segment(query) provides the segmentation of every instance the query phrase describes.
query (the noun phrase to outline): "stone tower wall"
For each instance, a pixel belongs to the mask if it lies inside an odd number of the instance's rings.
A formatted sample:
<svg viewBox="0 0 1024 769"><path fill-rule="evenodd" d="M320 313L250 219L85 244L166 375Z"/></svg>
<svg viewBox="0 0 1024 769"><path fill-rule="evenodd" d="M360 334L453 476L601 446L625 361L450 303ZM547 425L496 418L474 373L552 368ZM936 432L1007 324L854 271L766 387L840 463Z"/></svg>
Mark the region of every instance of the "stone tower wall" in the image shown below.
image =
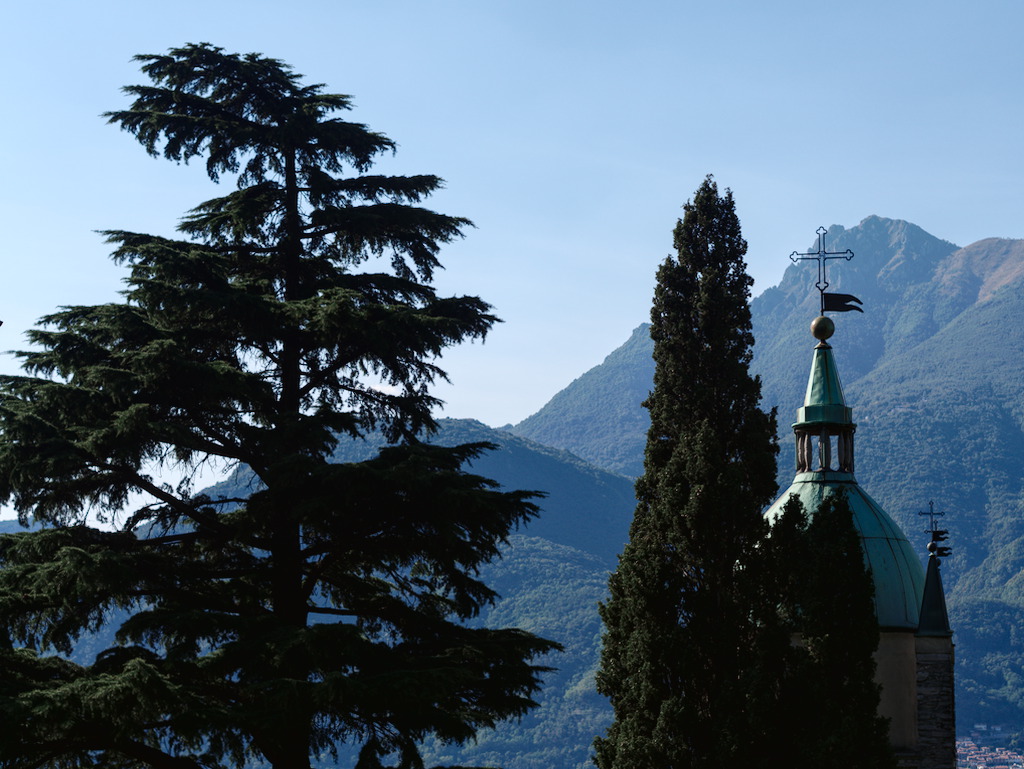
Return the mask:
<svg viewBox="0 0 1024 769"><path fill-rule="evenodd" d="M954 646L950 637L917 637L916 642L918 706L918 752L920 769L956 769L954 674Z"/></svg>

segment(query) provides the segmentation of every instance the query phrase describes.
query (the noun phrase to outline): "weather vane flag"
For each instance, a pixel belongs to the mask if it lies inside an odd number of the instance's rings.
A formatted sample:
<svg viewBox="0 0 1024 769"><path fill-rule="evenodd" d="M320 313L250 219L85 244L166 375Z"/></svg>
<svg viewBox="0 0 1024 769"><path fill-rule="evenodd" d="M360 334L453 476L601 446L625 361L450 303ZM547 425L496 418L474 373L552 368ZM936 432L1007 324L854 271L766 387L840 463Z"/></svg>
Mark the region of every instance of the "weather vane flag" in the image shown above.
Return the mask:
<svg viewBox="0 0 1024 769"><path fill-rule="evenodd" d="M856 297L850 294L828 293L827 289L830 285L826 276L827 261L831 259L844 259L848 261L853 258L854 254L850 249L840 252L831 252L826 249L825 242L826 228L820 226L816 232L818 236L817 252L800 253L795 251L789 257L793 263L804 260L816 260L818 268L818 279L815 285L819 291L821 300L820 308L822 316L826 311L839 312L855 311L864 312L858 305L863 303Z"/></svg>

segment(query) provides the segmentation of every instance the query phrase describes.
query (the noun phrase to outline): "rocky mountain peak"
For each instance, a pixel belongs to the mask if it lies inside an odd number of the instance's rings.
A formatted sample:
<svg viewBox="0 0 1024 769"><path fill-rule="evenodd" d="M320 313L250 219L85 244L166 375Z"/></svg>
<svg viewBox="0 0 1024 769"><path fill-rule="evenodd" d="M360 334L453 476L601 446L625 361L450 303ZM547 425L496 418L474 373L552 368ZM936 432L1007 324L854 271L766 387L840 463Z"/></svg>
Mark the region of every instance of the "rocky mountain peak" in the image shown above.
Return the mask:
<svg viewBox="0 0 1024 769"><path fill-rule="evenodd" d="M960 249L945 259L936 272L935 279L939 290L946 296L960 296L971 303L987 301L1001 288L1024 278L1024 240L1015 240L996 238L987 238Z"/></svg>

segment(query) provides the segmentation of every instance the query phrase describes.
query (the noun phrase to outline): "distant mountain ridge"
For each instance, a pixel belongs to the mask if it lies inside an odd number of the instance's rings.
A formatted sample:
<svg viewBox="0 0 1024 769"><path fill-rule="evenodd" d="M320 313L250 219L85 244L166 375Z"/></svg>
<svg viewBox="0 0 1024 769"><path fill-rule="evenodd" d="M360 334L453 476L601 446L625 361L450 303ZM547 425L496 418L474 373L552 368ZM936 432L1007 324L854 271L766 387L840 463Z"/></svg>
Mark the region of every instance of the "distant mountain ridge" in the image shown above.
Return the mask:
<svg viewBox="0 0 1024 769"><path fill-rule="evenodd" d="M497 447L469 463L467 471L498 481L504 488L542 491L544 496L535 500L542 512L520 532L597 556L605 568L612 568L627 538L634 502L632 480L593 465L562 449L544 445L488 426L476 420L444 418L438 421L438 431L427 440L437 445L450 446L472 443L491 443ZM379 434L372 434L361 439L341 439L332 457L335 462L359 462L374 457L386 443ZM225 481L203 492L213 496L244 498L252 493L252 472L243 466Z"/></svg>
<svg viewBox="0 0 1024 769"><path fill-rule="evenodd" d="M827 272L831 292L854 294L863 301L863 313L849 312L838 317L835 345L845 384L858 380L894 352L924 341L971 303L966 296L935 296L934 275L939 266L959 249L956 245L934 237L913 224L870 216L853 229L831 224L826 237L826 247L832 251L852 250L852 260L831 260ZM813 263L789 264L779 285L763 292L750 303L755 341L753 371L761 376L765 407L793 408L794 393L801 398L806 380L810 320L818 314L820 300L814 286L816 275ZM816 242L806 250L817 250Z"/></svg>
<svg viewBox="0 0 1024 769"><path fill-rule="evenodd" d="M865 314L849 313L842 318L855 321L847 328L841 323L844 381L854 381L872 369L892 348L925 340L972 302L969 288L950 291L948 275L969 272L975 263L985 261L974 246L962 249L907 222L870 216L851 230L835 224L828 228L826 247L837 252L850 248L856 255L851 261L829 262L830 291L853 294L866 301ZM556 395L536 413L508 428L514 434L570 451L599 466L637 478L642 472L642 454L649 416L640 405L650 392L654 369L648 323L643 323L604 362L584 373ZM819 313L812 266L790 263L779 285L767 289L750 303L755 340L753 372L761 376L764 408L794 408L792 392L802 393L807 373L805 352L809 321ZM945 290L920 291L939 273L943 276L939 283ZM995 269L982 269L988 286L998 283L990 278ZM1021 246L1021 272L1024 276L1024 243L1009 240ZM1002 244L1008 242L992 239L980 243ZM970 258L949 258L964 251Z"/></svg>
<svg viewBox="0 0 1024 769"><path fill-rule="evenodd" d="M644 446L649 419L641 404L650 389L654 371L652 349L647 326L643 325L634 331L629 340L606 357L603 363L587 372L557 394L540 410L521 422L508 428L511 433L540 443L565 449L605 469L632 477L642 474Z"/></svg>

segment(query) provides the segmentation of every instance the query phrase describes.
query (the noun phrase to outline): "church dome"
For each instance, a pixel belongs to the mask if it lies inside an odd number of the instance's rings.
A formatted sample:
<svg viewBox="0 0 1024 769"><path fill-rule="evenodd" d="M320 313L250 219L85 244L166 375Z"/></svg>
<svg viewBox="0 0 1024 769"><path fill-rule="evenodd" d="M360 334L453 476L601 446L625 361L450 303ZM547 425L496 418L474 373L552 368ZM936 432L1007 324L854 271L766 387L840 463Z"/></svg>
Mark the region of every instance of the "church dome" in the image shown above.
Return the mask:
<svg viewBox="0 0 1024 769"><path fill-rule="evenodd" d="M917 630L925 580L922 566L901 529L872 497L860 487L854 476L853 437L856 427L852 420L852 410L846 404L831 348L827 341L834 327L830 319L818 318L811 328L819 342L815 348L805 399L793 427L796 434L797 473L792 484L764 514L773 522L793 494L799 498L808 514L812 516L826 497L844 492L852 512L854 526L860 537L865 560L874 581L876 614L881 630ZM836 462L832 458L833 442L837 450Z"/></svg>

